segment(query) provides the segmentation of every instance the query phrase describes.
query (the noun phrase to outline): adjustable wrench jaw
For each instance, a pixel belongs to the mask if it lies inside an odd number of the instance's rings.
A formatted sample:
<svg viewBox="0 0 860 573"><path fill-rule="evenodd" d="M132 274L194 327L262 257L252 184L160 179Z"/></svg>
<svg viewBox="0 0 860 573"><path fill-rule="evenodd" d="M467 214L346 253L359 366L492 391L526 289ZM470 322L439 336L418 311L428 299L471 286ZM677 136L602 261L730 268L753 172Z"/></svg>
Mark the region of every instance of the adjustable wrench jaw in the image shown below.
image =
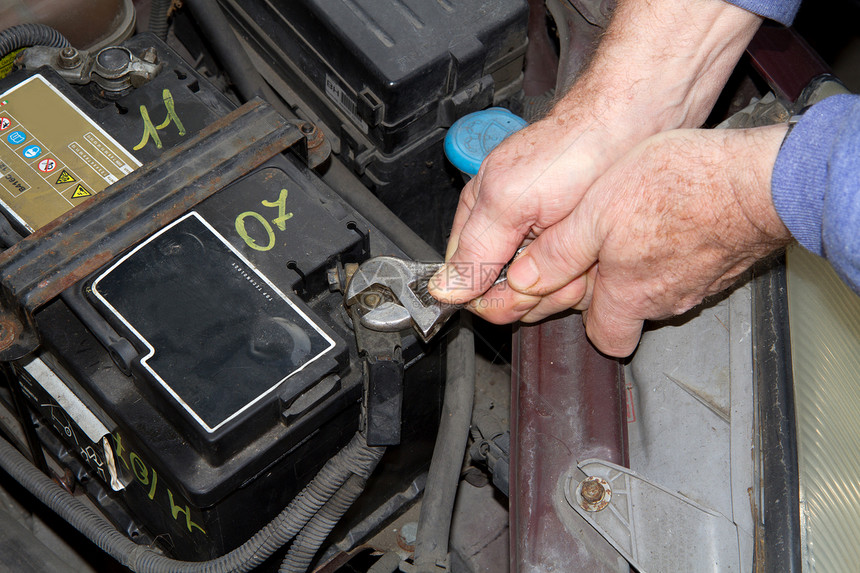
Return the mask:
<svg viewBox="0 0 860 573"><path fill-rule="evenodd" d="M387 256L379 256L362 263L350 280L345 293L345 303L350 312L358 312L362 325L372 330L387 332L399 331L411 325L426 343L444 326L446 321L462 307L438 301L429 294L427 287L429 280L442 267L443 263L424 263Z"/></svg>

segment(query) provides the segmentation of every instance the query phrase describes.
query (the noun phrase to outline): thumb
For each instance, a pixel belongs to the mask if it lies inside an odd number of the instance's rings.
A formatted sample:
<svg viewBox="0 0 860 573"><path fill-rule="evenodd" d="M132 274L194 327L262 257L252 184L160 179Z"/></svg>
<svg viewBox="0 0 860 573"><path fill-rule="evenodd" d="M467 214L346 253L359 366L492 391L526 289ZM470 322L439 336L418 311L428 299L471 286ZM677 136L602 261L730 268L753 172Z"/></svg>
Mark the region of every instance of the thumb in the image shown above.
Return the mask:
<svg viewBox="0 0 860 573"><path fill-rule="evenodd" d="M507 274L509 284L514 290L531 295L546 295L561 288L586 272L597 260L604 237L600 232L597 224L598 216L587 203L583 202L568 216L546 230L526 248L512 264Z"/></svg>

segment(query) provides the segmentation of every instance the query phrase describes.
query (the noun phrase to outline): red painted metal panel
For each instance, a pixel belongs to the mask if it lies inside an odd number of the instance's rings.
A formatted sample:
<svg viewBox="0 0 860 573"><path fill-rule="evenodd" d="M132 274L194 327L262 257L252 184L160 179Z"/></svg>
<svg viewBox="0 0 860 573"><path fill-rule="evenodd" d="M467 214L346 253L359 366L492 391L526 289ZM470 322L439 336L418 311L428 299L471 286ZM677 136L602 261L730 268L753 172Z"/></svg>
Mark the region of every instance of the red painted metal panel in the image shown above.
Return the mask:
<svg viewBox="0 0 860 573"><path fill-rule="evenodd" d="M563 525L557 514L559 482L567 476L578 460L598 458L618 464L627 465L626 412L621 364L600 354L588 342L579 314L572 315L533 326L520 326L514 336L511 429L512 433L510 509L511 525L511 571L523 572L568 571L618 571L618 553L583 520L581 530L575 536Z"/></svg>

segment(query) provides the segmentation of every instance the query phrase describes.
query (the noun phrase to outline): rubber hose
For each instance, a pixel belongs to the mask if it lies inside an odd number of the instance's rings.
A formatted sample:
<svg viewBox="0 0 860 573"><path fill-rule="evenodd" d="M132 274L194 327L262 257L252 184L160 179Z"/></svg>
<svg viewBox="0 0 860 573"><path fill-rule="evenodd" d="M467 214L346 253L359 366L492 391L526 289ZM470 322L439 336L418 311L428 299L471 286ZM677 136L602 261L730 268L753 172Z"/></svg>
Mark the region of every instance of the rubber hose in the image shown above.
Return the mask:
<svg viewBox="0 0 860 573"><path fill-rule="evenodd" d="M221 557L205 562L189 562L170 559L146 547L135 544L105 519L71 495L34 466L7 441L0 439L0 467L52 510L122 564L139 573L161 573L165 572L192 573L212 573L245 572L252 570L296 535L353 474L366 478L378 462L381 448L367 446L362 435L356 434L352 441L327 462L310 484L271 522L240 547Z"/></svg>
<svg viewBox="0 0 860 573"><path fill-rule="evenodd" d="M309 522L296 537L280 567L279 573L303 573L307 571L314 557L335 526L364 490L367 479L353 474L344 484L341 488Z"/></svg>
<svg viewBox="0 0 860 573"><path fill-rule="evenodd" d="M169 9L172 4L172 0L152 0L150 7L150 13L148 31L155 35L163 41L166 41L168 30L168 15Z"/></svg>
<svg viewBox="0 0 860 573"><path fill-rule="evenodd" d="M217 1L211 0L185 0L195 19L205 34L209 44L242 99L247 102L254 97L258 96L271 103L278 101L278 97L256 70Z"/></svg>
<svg viewBox="0 0 860 573"><path fill-rule="evenodd" d="M419 518L413 561L416 573L431 573L437 571L436 564L442 564L446 562L451 521L456 493L468 438L473 406L475 386L474 335L471 329L471 316L464 311L457 332L448 344L447 365L448 379L446 383L442 416L432 457Z"/></svg>
<svg viewBox="0 0 860 573"><path fill-rule="evenodd" d="M69 41L55 29L43 24L29 23L10 27L0 32L0 60L19 49L32 46L45 46L61 48L70 46Z"/></svg>

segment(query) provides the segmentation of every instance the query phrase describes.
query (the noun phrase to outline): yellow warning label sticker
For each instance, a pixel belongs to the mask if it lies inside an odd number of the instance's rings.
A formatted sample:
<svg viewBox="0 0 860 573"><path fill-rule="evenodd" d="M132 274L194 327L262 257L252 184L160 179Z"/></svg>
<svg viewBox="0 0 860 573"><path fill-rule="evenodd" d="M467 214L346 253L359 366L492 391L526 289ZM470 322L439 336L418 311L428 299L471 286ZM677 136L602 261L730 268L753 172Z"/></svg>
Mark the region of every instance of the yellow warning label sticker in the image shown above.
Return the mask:
<svg viewBox="0 0 860 573"><path fill-rule="evenodd" d="M88 197L93 194L82 185L78 184L75 189L72 195L73 200L74 199Z"/></svg>
<svg viewBox="0 0 860 573"><path fill-rule="evenodd" d="M69 174L67 170L63 169L58 178L55 184L59 185L74 182L77 180L70 174Z"/></svg>
<svg viewBox="0 0 860 573"><path fill-rule="evenodd" d="M140 162L44 77L37 73L6 91L0 86L0 161L6 168L0 167L0 206L30 232L40 228L75 206L84 202L140 166ZM13 132L26 136L26 142L16 144L7 140ZM26 193L6 178L10 174L26 188ZM34 154L24 155L23 148L31 146Z"/></svg>

